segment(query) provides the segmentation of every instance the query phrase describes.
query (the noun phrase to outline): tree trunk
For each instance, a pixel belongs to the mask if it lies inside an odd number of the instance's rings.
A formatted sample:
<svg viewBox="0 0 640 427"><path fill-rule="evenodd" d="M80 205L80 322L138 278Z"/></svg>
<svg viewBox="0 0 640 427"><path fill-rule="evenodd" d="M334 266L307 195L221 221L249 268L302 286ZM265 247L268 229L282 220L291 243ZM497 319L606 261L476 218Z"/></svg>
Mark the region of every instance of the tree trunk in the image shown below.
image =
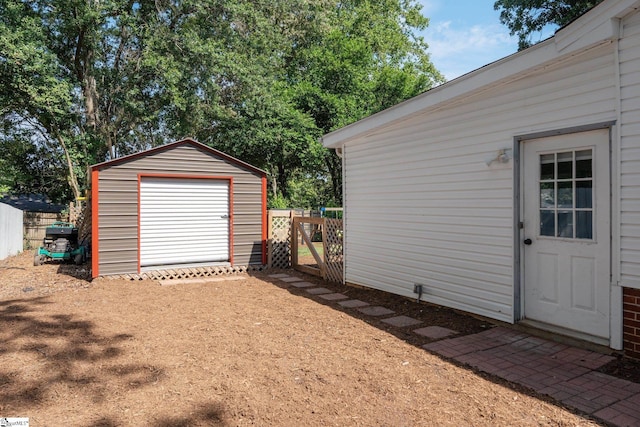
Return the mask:
<svg viewBox="0 0 640 427"><path fill-rule="evenodd" d="M109 156L109 160L113 160L115 157L114 137L113 137L111 132L107 129L106 143L108 156Z"/></svg>
<svg viewBox="0 0 640 427"><path fill-rule="evenodd" d="M277 180L282 193L283 197L287 198L289 195L289 193L287 185L287 172L285 166L282 164L278 164L277 168L278 168Z"/></svg>
<svg viewBox="0 0 640 427"><path fill-rule="evenodd" d="M273 196L275 196L277 195L278 187L278 183L275 175L273 174L271 174L271 180L272 192Z"/></svg>
<svg viewBox="0 0 640 427"><path fill-rule="evenodd" d="M330 150L325 156L325 164L326 164L331 177L331 182L334 201L342 205L342 166L341 159L337 155L334 150Z"/></svg>
<svg viewBox="0 0 640 427"><path fill-rule="evenodd" d="M87 117L87 126L94 131L98 128L98 107L97 109L98 102L96 80L94 76L85 74L85 77L83 83L83 92ZM87 61L91 60L88 55Z"/></svg>
<svg viewBox="0 0 640 427"><path fill-rule="evenodd" d="M57 130L54 130L55 135L61 146L63 150L67 164L68 171L69 173L68 178L69 184L72 190L75 201L82 196L80 190L78 183L77 177L75 172L73 163L63 137L59 133Z"/></svg>

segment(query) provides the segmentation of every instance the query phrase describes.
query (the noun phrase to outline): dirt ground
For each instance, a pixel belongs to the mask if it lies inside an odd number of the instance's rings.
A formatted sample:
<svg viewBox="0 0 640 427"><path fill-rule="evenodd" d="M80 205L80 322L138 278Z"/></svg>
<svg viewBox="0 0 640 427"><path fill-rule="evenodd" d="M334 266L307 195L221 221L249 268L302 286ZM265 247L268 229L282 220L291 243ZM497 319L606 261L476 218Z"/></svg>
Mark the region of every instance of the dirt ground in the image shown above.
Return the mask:
<svg viewBox="0 0 640 427"><path fill-rule="evenodd" d="M200 283L163 286L154 281L88 280L88 266L49 264L33 268L30 253L0 261L0 417L29 417L31 427L54 425L85 426L408 426L547 426L591 426L597 423L509 384L450 363L419 348L430 340L363 316L261 274ZM353 297L394 309L397 313L425 319L430 324L451 327L466 335L492 326L488 322L449 310L374 291L328 284L309 278Z"/></svg>

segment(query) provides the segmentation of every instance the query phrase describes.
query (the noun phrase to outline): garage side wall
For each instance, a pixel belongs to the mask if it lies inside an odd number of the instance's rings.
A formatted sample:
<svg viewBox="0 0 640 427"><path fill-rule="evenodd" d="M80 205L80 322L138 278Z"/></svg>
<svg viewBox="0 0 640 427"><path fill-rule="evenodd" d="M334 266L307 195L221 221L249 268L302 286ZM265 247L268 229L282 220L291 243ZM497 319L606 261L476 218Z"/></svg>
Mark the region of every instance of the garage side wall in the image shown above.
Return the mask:
<svg viewBox="0 0 640 427"><path fill-rule="evenodd" d="M514 322L514 286L520 273L514 269L514 223L515 161L489 163L503 150L512 158L515 136L608 122L615 119L616 98L614 56L612 46L602 46L578 57L552 64L542 72L520 78L475 95L470 95L436 111L427 111L360 139L349 141L343 151L345 166L345 278L348 282L415 298L414 284L423 284L423 300L509 322Z"/></svg>
<svg viewBox="0 0 640 427"><path fill-rule="evenodd" d="M233 264L239 265L262 264L262 181L259 175L190 145L182 145L163 151L157 152L100 170L98 174L98 219L99 275L134 274L138 272L138 174L144 174L202 176L233 176Z"/></svg>

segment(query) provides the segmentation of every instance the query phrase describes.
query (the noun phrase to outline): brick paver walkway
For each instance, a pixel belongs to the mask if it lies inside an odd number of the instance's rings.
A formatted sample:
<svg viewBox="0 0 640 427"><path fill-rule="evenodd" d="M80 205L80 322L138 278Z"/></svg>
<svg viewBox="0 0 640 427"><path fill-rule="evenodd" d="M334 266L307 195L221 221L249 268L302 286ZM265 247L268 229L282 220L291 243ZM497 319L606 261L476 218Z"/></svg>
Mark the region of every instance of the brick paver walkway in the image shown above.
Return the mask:
<svg viewBox="0 0 640 427"><path fill-rule="evenodd" d="M612 356L577 348L543 339L502 327L497 327L477 334L437 341L423 346L425 349L469 365L477 369L525 386L539 393L548 395L565 404L617 426L640 426L640 384L620 379L596 371L594 370L613 360Z"/></svg>

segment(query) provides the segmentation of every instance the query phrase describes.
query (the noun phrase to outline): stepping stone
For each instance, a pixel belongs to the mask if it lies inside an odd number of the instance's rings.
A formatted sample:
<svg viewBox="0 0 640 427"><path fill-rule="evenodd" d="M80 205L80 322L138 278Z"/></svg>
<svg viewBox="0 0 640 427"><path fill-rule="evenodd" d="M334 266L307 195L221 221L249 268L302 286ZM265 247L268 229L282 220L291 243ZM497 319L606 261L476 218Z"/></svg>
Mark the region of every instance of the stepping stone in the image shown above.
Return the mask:
<svg viewBox="0 0 640 427"><path fill-rule="evenodd" d="M304 280L302 279L297 277L293 277L293 276L291 277L286 277L280 278L280 280L288 283L295 282L299 282Z"/></svg>
<svg viewBox="0 0 640 427"><path fill-rule="evenodd" d="M364 307L369 305L369 303L360 300L354 299L355 300L342 301L338 303L340 305L347 308L353 308Z"/></svg>
<svg viewBox="0 0 640 427"><path fill-rule="evenodd" d="M349 298L345 295L340 293L329 293L331 294L326 294L320 295L320 297L326 300L332 301L345 299Z"/></svg>
<svg viewBox="0 0 640 427"><path fill-rule="evenodd" d="M276 274L267 275L269 276L267 277L276 278L284 278L291 277L288 274L280 273Z"/></svg>
<svg viewBox="0 0 640 427"><path fill-rule="evenodd" d="M314 295L327 294L328 294L333 292L329 289L325 288L320 287L322 288L318 288L308 289L307 292Z"/></svg>
<svg viewBox="0 0 640 427"><path fill-rule="evenodd" d="M374 306L370 307L366 307L360 308L357 310L364 314L374 316L381 316L395 313L394 311L380 306Z"/></svg>
<svg viewBox="0 0 640 427"><path fill-rule="evenodd" d="M417 329L412 332L432 339L439 339L444 338L451 335L458 334L458 332L450 329L438 326L430 326L418 329Z"/></svg>
<svg viewBox="0 0 640 427"><path fill-rule="evenodd" d="M410 326L422 323L422 321L406 316L402 315L401 316L391 317L392 318L383 319L382 322L398 327L403 327Z"/></svg>
<svg viewBox="0 0 640 427"><path fill-rule="evenodd" d="M303 288L317 286L314 284L309 282L303 281L301 282L297 282L289 283L293 286L299 288Z"/></svg>

